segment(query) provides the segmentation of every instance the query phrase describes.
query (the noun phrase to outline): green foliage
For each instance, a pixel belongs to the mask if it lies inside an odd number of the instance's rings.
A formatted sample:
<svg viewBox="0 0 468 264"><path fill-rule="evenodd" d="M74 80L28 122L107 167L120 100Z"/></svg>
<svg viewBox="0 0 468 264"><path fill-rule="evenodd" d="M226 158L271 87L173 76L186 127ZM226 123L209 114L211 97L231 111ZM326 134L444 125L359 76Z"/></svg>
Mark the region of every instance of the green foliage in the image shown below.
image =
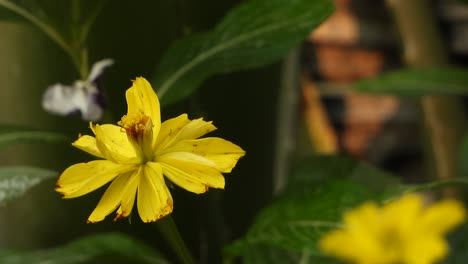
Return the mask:
<svg viewBox="0 0 468 264"><path fill-rule="evenodd" d="M315 27L331 14L333 6L330 0L291 0L286 4L284 0L252 0L238 6L228 13L220 23L210 32L191 35L177 42L165 54L157 68L152 81L158 92L163 104L169 104L189 96L206 79L215 74L248 69L265 65L277 61L287 53L289 49L300 43L309 33Z"/></svg>
<svg viewBox="0 0 468 264"><path fill-rule="evenodd" d="M276 247L268 246L253 246L248 248L243 256L244 264L279 264L290 263L313 264L339 264L342 263L334 259L320 256L311 256L308 252L304 251L300 252L292 251Z"/></svg>
<svg viewBox="0 0 468 264"><path fill-rule="evenodd" d="M68 264L89 263L96 261L91 263L145 263L164 264L168 262L161 257L158 253L143 243L133 239L125 235L117 233L110 233L108 234L102 234L85 237L55 248L32 251L0 251L0 263L7 264L39 263L58 264Z"/></svg>
<svg viewBox="0 0 468 264"><path fill-rule="evenodd" d="M300 253L301 259L305 256L312 259L321 255L316 246L318 240L324 232L340 227L341 217L343 212L368 200L380 200L385 197L382 192L391 187L393 183L399 182L389 175L367 165L347 158L332 156L319 156L308 158L299 164L292 174L287 187L282 195L260 213L245 237L227 248L226 253L232 255L243 255L247 257L256 259L259 255L251 252L252 248L258 247L265 248L276 247L289 251ZM281 256L285 258L298 258L292 253ZM270 257L273 253L268 250L263 253Z"/></svg>
<svg viewBox="0 0 468 264"><path fill-rule="evenodd" d="M56 178L59 174L56 172L39 168L23 166L19 166L17 167L0 167L0 204L7 202L21 196L27 191L33 187L46 180Z"/></svg>
<svg viewBox="0 0 468 264"><path fill-rule="evenodd" d="M308 158L297 164L290 177L290 181L282 194L266 208L262 210L245 236L224 249L227 256L242 256L246 263L340 263L335 260L326 258L317 248L317 243L322 234L330 230L340 227L343 212L359 205L365 201L371 200L385 202L406 192L431 190L450 184L468 184L468 181L459 180L441 181L415 185L403 185L396 179L390 175L364 163L348 158L336 156L317 156ZM453 243L457 249L464 246L464 240L458 237ZM465 258L456 252L455 257L450 257L459 261L446 263L465 263L458 260Z"/></svg>
<svg viewBox="0 0 468 264"><path fill-rule="evenodd" d="M31 24L41 31L69 55L77 71L83 75L87 65L87 54L84 47L91 27L100 11L107 0L89 1L78 0L68 1L61 1L45 0L41 1L31 0L0 0L0 18L7 19L16 19L27 22Z"/></svg>
<svg viewBox="0 0 468 264"><path fill-rule="evenodd" d="M459 160L458 165L459 163L459 177L461 177L468 178L468 135L465 135L465 136L460 147Z"/></svg>
<svg viewBox="0 0 468 264"><path fill-rule="evenodd" d="M340 221L342 212L357 205L366 200L379 197L377 195L370 192L365 188L348 180L339 180L322 185L318 187L310 186L310 192L296 194L292 193L288 193L274 202L262 211L259 215L243 240L237 242L234 249L228 249L228 252L236 254L242 254L242 251L253 245L272 245L295 251L305 251L315 255L321 255L316 246L317 242L323 233L335 228L340 227Z"/></svg>
<svg viewBox="0 0 468 264"><path fill-rule="evenodd" d="M7 125L0 125L0 149L4 148L12 144L21 143L64 143L69 141L69 138L62 134L54 132L39 131L37 130L23 127Z"/></svg>
<svg viewBox="0 0 468 264"><path fill-rule="evenodd" d="M71 1L65 1L43 0L39 1L35 0L0 0L0 17L4 19L14 19L18 21L23 21L28 22L35 26L55 41L68 43L85 41L90 28L96 17L106 0L92 1L75 0ZM59 37L60 40L54 39Z"/></svg>
<svg viewBox="0 0 468 264"><path fill-rule="evenodd" d="M445 261L442 262L442 264L463 264L468 263L468 225L465 224L450 234L449 239L450 246L451 252Z"/></svg>
<svg viewBox="0 0 468 264"><path fill-rule="evenodd" d="M386 94L402 96L414 96L437 95L461 95L468 94L468 70L464 68L448 67L437 67L437 68L415 69L409 68L382 74L381 76L375 78L359 81L353 84L354 89L360 92L366 92Z"/></svg>
<svg viewBox="0 0 468 264"><path fill-rule="evenodd" d="M400 184L400 181L390 174L374 167L364 162L360 162L350 157L331 155L319 155L308 157L294 164L285 192L290 193L305 192L309 192L311 187L319 186L325 182L337 179L350 179L358 183L365 185L373 191L379 192L391 189Z"/></svg>

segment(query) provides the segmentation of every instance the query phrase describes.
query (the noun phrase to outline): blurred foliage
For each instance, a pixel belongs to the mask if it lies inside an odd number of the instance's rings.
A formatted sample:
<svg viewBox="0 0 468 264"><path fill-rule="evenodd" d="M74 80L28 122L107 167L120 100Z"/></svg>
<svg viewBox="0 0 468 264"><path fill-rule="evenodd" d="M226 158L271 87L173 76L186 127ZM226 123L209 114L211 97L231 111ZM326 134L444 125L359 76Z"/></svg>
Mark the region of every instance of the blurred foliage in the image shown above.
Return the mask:
<svg viewBox="0 0 468 264"><path fill-rule="evenodd" d="M60 133L54 132L39 131L34 129L22 127L14 125L0 125L0 149L4 148L10 145L18 143L65 143L71 141L67 136Z"/></svg>
<svg viewBox="0 0 468 264"><path fill-rule="evenodd" d="M97 263L124 263L135 263L162 264L170 263L165 260L155 251L143 243L125 235L117 233L111 233L107 234L100 234L81 238L67 244L55 248L32 251L11 250L5 251L0 251L0 262L6 264L42 263L57 264Z"/></svg>
<svg viewBox="0 0 468 264"><path fill-rule="evenodd" d="M403 193L407 192L431 190L445 185L444 181L421 184L403 185L394 177L389 174L376 169L364 163L338 156L315 156L303 160L290 175L288 185L284 192L267 207L262 210L245 236L225 248L225 253L228 258L242 256L246 263L262 263L267 260L271 263L341 263L322 255L316 246L322 234L340 227L343 212L369 200L384 202L399 196ZM466 242L463 235L455 231L451 241L454 249L464 248L452 253L447 263L462 263L467 260L464 251ZM468 184L467 180L456 183Z"/></svg>
<svg viewBox="0 0 468 264"><path fill-rule="evenodd" d="M59 175L57 172L44 169L37 168L24 166L19 166L17 167L0 167L0 204L7 202L19 197L31 188L46 180L55 178Z"/></svg>
<svg viewBox="0 0 468 264"><path fill-rule="evenodd" d="M278 247L267 245L255 245L248 248L243 255L243 263L248 264L277 264L290 263L313 264L338 264L343 263L334 259L326 257L318 256L312 256L309 252L305 251L300 252L288 250Z"/></svg>
<svg viewBox="0 0 468 264"><path fill-rule="evenodd" d="M468 71L466 68L452 67L433 67L424 69L418 68L410 68L398 70L383 74L375 78L365 79L354 83L353 88L357 91L402 96L446 95L464 95L468 94Z"/></svg>
<svg viewBox="0 0 468 264"><path fill-rule="evenodd" d="M24 28L20 28L23 37L11 42L7 47L37 41L32 52L27 45L17 51L22 61L9 80L22 82L12 86L11 91L19 94L13 104L38 101L36 105L28 107L31 122L36 120L40 94L50 82L75 77L70 68L63 67L65 59L47 46L54 42L74 63L74 71L84 77L87 73L90 58L113 57L116 61L115 69L110 70L107 91L109 108L107 118L113 123L112 114L123 113L123 90L134 75L150 74L153 83L164 105L179 103L168 109L169 116L175 110L188 108L191 114L213 117L227 135L240 140L247 151L247 157L238 168L243 174L227 178L230 190L225 196L214 191L201 198L173 190L178 202L174 215L179 217L183 236L204 263L219 263L222 254L216 251L245 231L246 225L251 225L244 236L225 249L226 260L233 260L240 255L245 263L312 263L335 264L340 262L322 256L315 246L322 233L339 226L342 212L367 200L382 201L406 191L419 191L437 188L447 183L439 182L417 185L402 185L397 178L366 163L342 156L313 156L293 165L286 188L251 221L250 217L272 196L271 157L274 117L276 86L280 78L277 64L254 73L245 71L277 63L288 51L296 46L333 11L333 6L330 0L285 0L217 1L152 1L122 2L78 0L64 1L0 0L0 20L33 26L52 42L44 41ZM55 245L72 238L60 233L60 239L52 238L46 243L49 249L0 250L0 263L104 263L110 261L121 263L169 263L149 246L122 234L112 233L81 238L60 246ZM440 67L424 69L405 69L383 74L376 78L357 82L353 85L357 91L390 94L400 96L449 95L467 94L468 81L466 68ZM57 178L57 172L29 166L0 167L0 203L20 197L42 181ZM18 125L0 125L0 148L28 143L69 143L69 137L57 132L32 129ZM83 230L94 232L117 226L131 233L137 233L153 246L160 246L159 237L145 229L137 229L138 221L132 225L86 226L64 221L58 216L52 216L50 229L68 230L76 236ZM446 263L467 263L466 227L452 235L453 253ZM49 119L42 127L51 126L74 134L88 125L66 118ZM468 177L468 138L460 151L460 175ZM59 159L51 161L60 171L69 160L76 159L67 149ZM48 153L46 148L39 148L39 153L30 154L38 159ZM40 49L44 54L35 61L28 61ZM176 258L166 251L160 251L171 260ZM93 24L98 28L95 33L90 32ZM53 226L59 220L65 227ZM6 115L16 120L16 113ZM28 69L32 74L23 78ZM3 68L11 66L8 60Z"/></svg>
<svg viewBox="0 0 468 264"><path fill-rule="evenodd" d="M259 214L247 235L245 239L236 242L234 247L227 250L230 252L240 254L247 248L251 246L264 244L278 246L292 250L309 252L315 255L320 254L316 247L316 243L323 233L341 226L339 222L343 211L359 204L367 200L377 197L377 195L371 193L363 187L350 181L343 180L320 185L315 191L312 187L309 192L299 193L290 193L279 198Z"/></svg>
<svg viewBox="0 0 468 264"><path fill-rule="evenodd" d="M0 12L0 17L9 18L14 18L27 21L38 28L69 55L78 72L84 77L85 73L88 69L87 52L85 46L90 29L106 0L100 0L91 2L77 0L56 2L58 1L48 1L22 0L16 1L0 0L0 7L4 8ZM11 12L3 12L7 10Z"/></svg>
<svg viewBox="0 0 468 264"><path fill-rule="evenodd" d="M468 258L468 224L465 224L456 230L449 236L450 248L451 253L446 260L441 263L443 264L462 264L467 262Z"/></svg>
<svg viewBox="0 0 468 264"><path fill-rule="evenodd" d="M462 143L460 148L459 159L459 177L461 177L468 178L468 135L465 135Z"/></svg>
<svg viewBox="0 0 468 264"><path fill-rule="evenodd" d="M158 66L153 81L163 104L173 103L190 95L207 78L214 74L248 69L265 65L281 59L292 47L297 45L309 34L310 30L318 25L331 14L333 7L332 3L327 0L310 1L306 0L298 0L288 1L287 6L283 0L259 0L255 1L247 1L230 11L218 25L210 32L198 34L194 34L180 40L166 52Z"/></svg>
<svg viewBox="0 0 468 264"><path fill-rule="evenodd" d="M298 252L302 254L321 255L316 246L318 240L323 233L340 226L340 219L343 212L367 200L380 200L387 197L382 195L386 193L385 189L394 188L394 185L385 184L391 182L397 183L398 181L387 174L371 167L349 159L336 156L319 156L309 158L301 162L302 166L297 167L292 173L285 191L271 204L261 211L245 237L226 249L226 253L236 255L243 254L254 246L274 246Z"/></svg>

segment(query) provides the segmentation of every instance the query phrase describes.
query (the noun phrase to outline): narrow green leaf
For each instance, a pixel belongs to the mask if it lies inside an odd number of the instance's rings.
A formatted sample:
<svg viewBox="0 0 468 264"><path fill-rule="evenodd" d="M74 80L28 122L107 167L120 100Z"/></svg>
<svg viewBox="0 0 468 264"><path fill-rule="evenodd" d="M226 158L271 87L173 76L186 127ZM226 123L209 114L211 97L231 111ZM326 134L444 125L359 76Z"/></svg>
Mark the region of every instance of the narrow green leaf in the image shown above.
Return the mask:
<svg viewBox="0 0 468 264"><path fill-rule="evenodd" d="M123 234L115 233L102 234L85 237L65 245L54 248L32 251L6 251L0 252L0 263L5 264L43 263L52 264L67 264L90 263L144 263L165 264L169 263L161 257L158 253L143 243L129 237Z"/></svg>
<svg viewBox="0 0 468 264"><path fill-rule="evenodd" d="M54 132L40 131L33 129L23 127L3 125L0 125L0 149L4 148L10 145L18 143L61 143L68 142L70 139L66 136L62 134Z"/></svg>
<svg viewBox="0 0 468 264"><path fill-rule="evenodd" d="M404 69L383 74L375 78L359 81L353 84L353 88L360 92L365 92L403 96L445 95L461 95L468 94L468 70L464 68L448 67L441 67L439 68L415 69Z"/></svg>
<svg viewBox="0 0 468 264"><path fill-rule="evenodd" d="M46 180L56 178L58 175L58 173L54 171L39 168L23 166L19 166L17 167L0 167L0 204L7 202L16 198L22 195L27 191L33 187Z"/></svg>
<svg viewBox="0 0 468 264"><path fill-rule="evenodd" d="M332 2L328 0L291 0L286 3L284 0L250 0L240 5L227 14L221 22L211 32L192 35L180 40L165 53L152 80L163 103L167 104L175 102L188 96L206 79L215 74L248 69L265 65L277 61L282 57L293 47L298 44L318 25L331 14L333 7Z"/></svg>

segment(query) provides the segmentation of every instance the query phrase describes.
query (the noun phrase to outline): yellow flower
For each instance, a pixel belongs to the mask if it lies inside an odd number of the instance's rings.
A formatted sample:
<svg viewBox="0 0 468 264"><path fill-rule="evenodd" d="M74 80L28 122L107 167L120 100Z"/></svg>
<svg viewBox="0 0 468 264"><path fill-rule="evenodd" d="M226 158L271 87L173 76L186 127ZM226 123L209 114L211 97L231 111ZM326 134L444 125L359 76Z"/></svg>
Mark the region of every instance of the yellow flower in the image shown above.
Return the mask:
<svg viewBox="0 0 468 264"><path fill-rule="evenodd" d="M428 264L437 262L448 254L448 244L444 238L445 234L465 220L466 214L464 207L458 202L453 200L444 200L425 208L422 197L414 194L404 196L381 207L372 202L368 202L355 209L344 214L344 227L324 235L319 242L320 249L326 254L358 264Z"/></svg>
<svg viewBox="0 0 468 264"><path fill-rule="evenodd" d="M126 91L128 111L118 124L90 125L95 137L83 135L71 145L102 159L73 165L65 170L58 179L56 191L62 193L64 198L72 198L84 195L93 191L112 181L97 206L88 218L88 222L94 223L102 220L117 208L116 220L128 216L131 212L136 198L138 212L143 222L155 221L171 213L173 208L173 201L163 176L175 184L191 192L199 194L206 192L210 188L224 188L225 182L222 173L229 173L245 153L238 145L217 137L198 138L216 129L214 125L201 119L189 120L186 113L161 123L159 99L146 79L140 77L133 81L133 86Z"/></svg>

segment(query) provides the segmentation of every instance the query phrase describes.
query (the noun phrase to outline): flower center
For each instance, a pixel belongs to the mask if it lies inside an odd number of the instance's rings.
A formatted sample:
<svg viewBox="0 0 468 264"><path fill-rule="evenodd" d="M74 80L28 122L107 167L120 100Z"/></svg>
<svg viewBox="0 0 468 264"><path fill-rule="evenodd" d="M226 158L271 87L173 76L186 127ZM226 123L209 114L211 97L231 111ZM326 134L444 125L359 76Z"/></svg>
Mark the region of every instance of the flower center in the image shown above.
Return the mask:
<svg viewBox="0 0 468 264"><path fill-rule="evenodd" d="M118 125L125 129L128 138L135 148L143 163L147 161L152 160L153 152L153 132L152 130L153 126L152 121L150 117L141 113L134 114L124 115L118 123Z"/></svg>

